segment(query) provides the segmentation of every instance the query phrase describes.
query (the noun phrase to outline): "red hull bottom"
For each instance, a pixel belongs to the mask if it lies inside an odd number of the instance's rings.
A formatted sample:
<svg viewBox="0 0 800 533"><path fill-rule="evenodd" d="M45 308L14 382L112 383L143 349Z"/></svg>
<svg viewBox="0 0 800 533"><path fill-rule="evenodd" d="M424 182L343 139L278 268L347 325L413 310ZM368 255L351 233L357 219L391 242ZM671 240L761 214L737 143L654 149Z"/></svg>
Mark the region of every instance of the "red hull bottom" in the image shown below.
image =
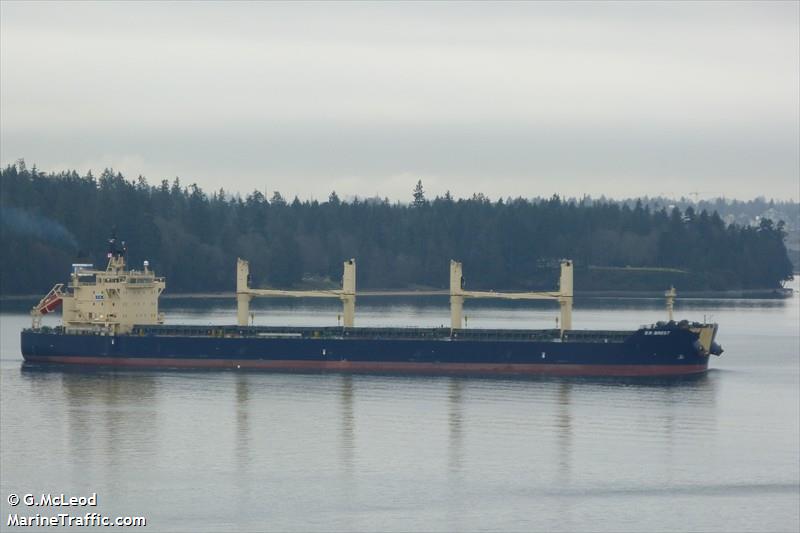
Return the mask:
<svg viewBox="0 0 800 533"><path fill-rule="evenodd" d="M27 362L66 364L112 367L169 368L258 369L281 371L319 371L361 373L447 374L498 375L602 376L629 377L637 376L642 377L676 376L702 373L707 371L707 365L587 365L565 364L504 364L447 363L379 362L266 360L202 359L149 358L118 358L83 356L26 356Z"/></svg>

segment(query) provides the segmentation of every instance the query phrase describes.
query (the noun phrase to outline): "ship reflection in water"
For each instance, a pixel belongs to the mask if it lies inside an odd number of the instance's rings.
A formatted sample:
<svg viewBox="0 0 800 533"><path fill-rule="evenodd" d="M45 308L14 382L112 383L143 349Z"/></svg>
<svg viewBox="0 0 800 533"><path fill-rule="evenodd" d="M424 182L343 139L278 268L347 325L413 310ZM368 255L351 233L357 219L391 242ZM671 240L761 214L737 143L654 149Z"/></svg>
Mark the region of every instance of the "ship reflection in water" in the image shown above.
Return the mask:
<svg viewBox="0 0 800 533"><path fill-rule="evenodd" d="M65 482L104 485L103 500L121 506L130 498L130 479L155 479L161 488L159 498L145 497L147 509L166 498L179 506L197 476L214 486L225 487L220 498L245 515L264 498L276 503L279 493L293 494L298 514L304 505L302 494L328 506L352 505L369 498L370 484L378 480L411 504L418 496L438 489L464 497L449 500L445 514L453 521L447 529L469 529L463 501L483 497L471 489L477 482L491 493L506 491L531 499L569 497L559 503L560 519L570 523L576 494L604 492L606 475L627 476L634 486L658 487L662 481L688 483L692 476L675 480L675 471L684 472L693 461L699 469L704 462L686 449L687 441L712 438L716 431L716 373L680 380L496 379L264 373L260 372L172 372L88 370L23 365L22 376L32 386L42 388L60 382L66 447L55 452L69 456ZM640 479L636 461L659 465L662 470ZM608 473L598 462L625 466ZM360 529L366 525L350 520L342 527ZM335 496L327 495L326 484L338 487ZM209 500L202 507L219 509L220 503Z"/></svg>

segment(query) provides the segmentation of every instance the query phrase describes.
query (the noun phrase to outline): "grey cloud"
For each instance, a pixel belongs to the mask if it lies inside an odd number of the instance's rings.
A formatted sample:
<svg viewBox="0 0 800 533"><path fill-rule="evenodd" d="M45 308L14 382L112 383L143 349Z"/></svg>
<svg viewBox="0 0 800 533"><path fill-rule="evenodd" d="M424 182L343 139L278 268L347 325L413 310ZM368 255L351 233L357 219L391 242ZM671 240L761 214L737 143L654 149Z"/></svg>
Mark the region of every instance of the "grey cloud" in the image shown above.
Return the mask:
<svg viewBox="0 0 800 533"><path fill-rule="evenodd" d="M407 199L411 184L421 177L432 192L466 194L480 190L493 197L591 193L621 196L712 190L743 197L761 194L797 199L800 131L799 3L468 3L230 4L198 3L0 4L0 160L5 164L22 157L42 168L113 166L129 175L146 174L151 181L176 175L209 188L279 189L288 195L324 197L332 187L344 193Z"/></svg>

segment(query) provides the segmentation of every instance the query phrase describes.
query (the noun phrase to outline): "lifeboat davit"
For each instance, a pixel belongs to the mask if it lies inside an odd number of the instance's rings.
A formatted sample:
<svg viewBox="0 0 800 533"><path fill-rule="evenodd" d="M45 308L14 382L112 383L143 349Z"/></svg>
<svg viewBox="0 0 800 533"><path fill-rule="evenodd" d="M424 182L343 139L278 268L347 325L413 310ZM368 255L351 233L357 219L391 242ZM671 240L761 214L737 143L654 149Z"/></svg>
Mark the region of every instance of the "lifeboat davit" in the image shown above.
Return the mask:
<svg viewBox="0 0 800 533"><path fill-rule="evenodd" d="M57 284L48 293L45 297L41 299L39 303L33 310L33 312L42 315L50 313L54 311L62 304L63 294L61 290L64 284Z"/></svg>

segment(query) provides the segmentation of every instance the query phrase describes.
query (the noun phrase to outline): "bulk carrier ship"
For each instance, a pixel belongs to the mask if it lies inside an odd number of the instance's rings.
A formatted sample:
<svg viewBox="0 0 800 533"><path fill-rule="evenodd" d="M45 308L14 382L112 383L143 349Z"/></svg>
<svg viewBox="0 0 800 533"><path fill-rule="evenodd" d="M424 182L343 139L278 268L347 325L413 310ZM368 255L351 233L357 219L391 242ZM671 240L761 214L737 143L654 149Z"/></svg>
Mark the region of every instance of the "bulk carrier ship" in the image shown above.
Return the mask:
<svg viewBox="0 0 800 533"><path fill-rule="evenodd" d="M717 324L673 320L674 288L666 293L669 320L629 331L572 329L573 263L563 259L558 291L503 293L465 290L461 262L450 261L450 328L355 328L356 260L345 261L341 290L295 291L250 288L249 262L237 260L237 324L214 326L165 325L157 304L165 285L165 278L157 277L145 260L142 270L126 270L126 247L112 238L109 242L107 269L95 270L92 265L74 264L68 285L58 284L32 309L32 327L21 332L21 352L27 363L129 367L265 369L280 371L386 372L391 373L504 375L613 376L677 376L706 372L710 355L721 355L722 349L715 341ZM557 329L476 329L463 327L463 305L465 298L546 299L559 301L560 317ZM249 303L253 297L316 297L341 299L343 306L341 327L266 327L250 325ZM62 307L62 324L57 327L42 326L41 318ZM358 293L362 295L409 295L414 293Z"/></svg>

